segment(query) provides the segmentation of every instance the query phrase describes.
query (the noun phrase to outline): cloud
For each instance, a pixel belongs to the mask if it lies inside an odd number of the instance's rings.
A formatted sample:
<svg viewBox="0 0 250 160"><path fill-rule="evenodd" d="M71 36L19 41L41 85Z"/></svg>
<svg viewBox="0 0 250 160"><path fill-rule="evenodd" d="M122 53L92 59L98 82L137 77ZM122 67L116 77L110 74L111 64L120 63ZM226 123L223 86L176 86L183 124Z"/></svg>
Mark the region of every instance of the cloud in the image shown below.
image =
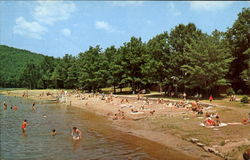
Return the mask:
<svg viewBox="0 0 250 160"><path fill-rule="evenodd" d="M16 24L13 29L13 33L16 34L17 34L31 38L39 39L43 39L42 38L41 36L45 34L47 32L47 28L34 21L33 22L29 22L22 17L18 17L16 20Z"/></svg>
<svg viewBox="0 0 250 160"><path fill-rule="evenodd" d="M193 10L209 11L211 11L225 8L232 4L233 3L235 2L229 1L191 1L190 4L190 8Z"/></svg>
<svg viewBox="0 0 250 160"><path fill-rule="evenodd" d="M172 12L174 16L180 16L181 15L181 11L178 10L175 6L173 2L169 2L168 5L170 12Z"/></svg>
<svg viewBox="0 0 250 160"><path fill-rule="evenodd" d="M111 2L113 4L111 5L118 6L122 6L120 7L127 6L138 6L143 4L145 2L141 1L115 1Z"/></svg>
<svg viewBox="0 0 250 160"><path fill-rule="evenodd" d="M95 23L95 27L98 29L102 29L107 31L110 32L114 32L115 30L110 24L104 21L96 21Z"/></svg>
<svg viewBox="0 0 250 160"><path fill-rule="evenodd" d="M59 1L53 1L45 0L43 1L37 1L35 8L31 11L31 14L34 20L31 22L27 21L24 17L18 17L16 20L16 24L13 28L13 34L17 34L31 38L40 39L42 39L42 35L44 35L48 30L47 25L52 25L56 22L64 20L67 20L70 16L75 10L76 8L75 4L71 2ZM71 31L69 29L65 28L66 29L61 30L62 34L66 36L67 36L71 35Z"/></svg>
<svg viewBox="0 0 250 160"><path fill-rule="evenodd" d="M70 36L71 34L71 30L67 28L65 28L61 30L61 33L65 36Z"/></svg>
<svg viewBox="0 0 250 160"><path fill-rule="evenodd" d="M75 10L76 8L75 4L71 2L55 1L38 1L38 5L34 8L32 15L33 15L34 19L40 23L52 25L56 22L59 21L63 20L67 20L70 16Z"/></svg>

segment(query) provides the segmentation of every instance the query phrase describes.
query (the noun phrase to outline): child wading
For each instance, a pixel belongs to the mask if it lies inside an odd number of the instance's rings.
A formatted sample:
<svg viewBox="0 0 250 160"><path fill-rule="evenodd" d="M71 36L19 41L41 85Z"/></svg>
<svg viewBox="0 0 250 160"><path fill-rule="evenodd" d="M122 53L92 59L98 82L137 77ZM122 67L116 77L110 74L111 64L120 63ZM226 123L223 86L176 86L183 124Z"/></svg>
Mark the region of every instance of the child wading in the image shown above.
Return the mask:
<svg viewBox="0 0 250 160"><path fill-rule="evenodd" d="M26 133L27 121L28 120L24 120L21 127L22 128L22 132L25 133Z"/></svg>

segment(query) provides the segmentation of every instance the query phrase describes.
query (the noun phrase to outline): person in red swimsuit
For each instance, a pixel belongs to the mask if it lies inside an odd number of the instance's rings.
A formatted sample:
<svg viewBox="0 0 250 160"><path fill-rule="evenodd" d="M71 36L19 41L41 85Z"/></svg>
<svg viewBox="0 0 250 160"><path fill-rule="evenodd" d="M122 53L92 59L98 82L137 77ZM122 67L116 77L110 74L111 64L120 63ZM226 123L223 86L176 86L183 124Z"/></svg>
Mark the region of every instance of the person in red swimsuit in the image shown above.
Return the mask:
<svg viewBox="0 0 250 160"><path fill-rule="evenodd" d="M17 106L15 105L13 108L14 112L15 111L17 110Z"/></svg>
<svg viewBox="0 0 250 160"><path fill-rule="evenodd" d="M211 103L213 100L213 99L212 95L210 95L209 100Z"/></svg>
<svg viewBox="0 0 250 160"><path fill-rule="evenodd" d="M27 124L27 120L24 120L21 127L22 128L22 132L25 133L26 131Z"/></svg>

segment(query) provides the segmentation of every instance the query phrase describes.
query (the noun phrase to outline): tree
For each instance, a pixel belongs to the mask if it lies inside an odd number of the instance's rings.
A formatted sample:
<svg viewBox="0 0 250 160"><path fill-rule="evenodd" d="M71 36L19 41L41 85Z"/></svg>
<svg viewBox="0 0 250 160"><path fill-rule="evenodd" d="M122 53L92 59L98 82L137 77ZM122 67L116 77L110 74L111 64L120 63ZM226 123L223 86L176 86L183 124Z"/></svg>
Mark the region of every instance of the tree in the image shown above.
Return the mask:
<svg viewBox="0 0 250 160"><path fill-rule="evenodd" d="M177 87L179 87L181 91L185 89L185 83L186 81L184 80L185 74L181 69L180 67L185 64L186 64L184 52L185 47L194 41L199 41L199 40L203 35L204 34L200 30L196 28L195 24L191 23L190 23L186 25L181 24L177 26L172 30L171 29L169 40L171 52L169 63L169 64L171 68L172 72L169 73L170 78L167 79L167 83L172 83L172 86L175 87L175 91L177 91Z"/></svg>
<svg viewBox="0 0 250 160"><path fill-rule="evenodd" d="M249 90L248 90L250 93L250 48L243 53L244 54L248 57L247 58L245 61L246 65L247 63L247 68L242 71L240 77L246 84L247 85Z"/></svg>
<svg viewBox="0 0 250 160"><path fill-rule="evenodd" d="M104 87L106 82L106 78L108 73L107 69L108 65L109 64L105 61L103 53L102 55L101 52L101 48L98 46L94 47L90 47L88 48L90 49L85 52L79 54L78 64L79 72L79 84L83 89L87 89L89 92L99 90L100 87Z"/></svg>
<svg viewBox="0 0 250 160"><path fill-rule="evenodd" d="M233 59L228 48L227 44L223 38L223 34L217 31L214 31L211 36L205 35L198 41L194 40L189 44L185 46L184 52L185 56L185 60L187 63L181 66L181 70L186 73L185 80L186 87L193 89L198 89L202 92L206 94L216 93L217 89L216 87L229 84L225 77L229 70L229 66Z"/></svg>
<svg viewBox="0 0 250 160"><path fill-rule="evenodd" d="M238 17L231 28L228 29L227 34L227 41L228 39L230 45L231 53L235 59L234 60L231 64L229 75L233 87L236 91L240 89L241 89L246 92L247 92L246 81L244 81L245 77L246 76L241 76L242 74L245 75L249 66L248 67L249 56L243 52L247 51L250 47L250 8L244 8L238 15Z"/></svg>
<svg viewBox="0 0 250 160"><path fill-rule="evenodd" d="M164 32L164 33L157 35L148 41L147 45L146 46L146 53L143 54L143 58L146 62L141 66L144 80L147 84L158 84L161 86L165 84L166 83L166 79L170 78L169 75L171 69L168 62L169 62L170 54L170 46L168 41L169 37L167 32Z"/></svg>
<svg viewBox="0 0 250 160"><path fill-rule="evenodd" d="M131 86L133 91L136 91L136 89L139 89L143 86L141 85L145 85L145 81L143 81L143 76L142 72L141 67L145 62L142 57L146 50L145 44L141 41L141 38L139 38L131 37L130 42L124 43L125 44L118 49L119 54L121 54L121 65L123 69L123 73L121 83L128 84Z"/></svg>
<svg viewBox="0 0 250 160"><path fill-rule="evenodd" d="M52 82L52 74L55 68L56 64L58 61L58 59L56 59L53 57L45 56L43 61L42 62L40 66L41 70L41 75L42 75L41 79L42 83L42 88L51 88L55 87Z"/></svg>
<svg viewBox="0 0 250 160"><path fill-rule="evenodd" d="M38 82L41 77L40 68L36 65L30 62L31 63L29 63L23 68L22 73L20 79L22 81L23 85L31 89L38 88L38 84L39 84Z"/></svg>
<svg viewBox="0 0 250 160"><path fill-rule="evenodd" d="M120 83L122 78L122 68L120 64L122 64L119 62L121 62L119 58L120 58L120 54L119 56L117 50L114 45L110 47L106 48L105 52L104 50L105 60L106 60L108 64L107 63L108 68L107 85L112 85L114 89L113 92L116 93L116 85L117 87Z"/></svg>

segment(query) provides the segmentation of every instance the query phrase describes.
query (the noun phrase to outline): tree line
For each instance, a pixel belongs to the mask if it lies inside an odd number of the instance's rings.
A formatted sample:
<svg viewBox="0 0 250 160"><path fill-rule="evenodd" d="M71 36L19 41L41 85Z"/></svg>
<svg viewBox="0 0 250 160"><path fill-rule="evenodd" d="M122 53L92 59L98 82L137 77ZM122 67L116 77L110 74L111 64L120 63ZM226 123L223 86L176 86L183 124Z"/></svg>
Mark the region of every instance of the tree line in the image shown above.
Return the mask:
<svg viewBox="0 0 250 160"><path fill-rule="evenodd" d="M117 89L121 89L125 87L131 87L134 92L149 88L153 85L160 85L163 91L170 91L194 93L211 94L217 94L220 86L230 86L236 91L241 90L246 93L250 91L250 8L244 8L238 15L238 17L232 26L225 32L215 30L210 34L204 33L192 23L186 25L180 24L172 29L170 32L164 32L155 36L145 43L140 37L131 37L130 41L125 43L118 48L111 46L103 50L99 45L95 46L90 46L89 49L74 56L67 54L60 58L55 58L46 56L41 63L28 63L22 70L19 80L19 87L38 88L79 88L90 92L99 90L104 87L114 87L114 93Z"/></svg>

